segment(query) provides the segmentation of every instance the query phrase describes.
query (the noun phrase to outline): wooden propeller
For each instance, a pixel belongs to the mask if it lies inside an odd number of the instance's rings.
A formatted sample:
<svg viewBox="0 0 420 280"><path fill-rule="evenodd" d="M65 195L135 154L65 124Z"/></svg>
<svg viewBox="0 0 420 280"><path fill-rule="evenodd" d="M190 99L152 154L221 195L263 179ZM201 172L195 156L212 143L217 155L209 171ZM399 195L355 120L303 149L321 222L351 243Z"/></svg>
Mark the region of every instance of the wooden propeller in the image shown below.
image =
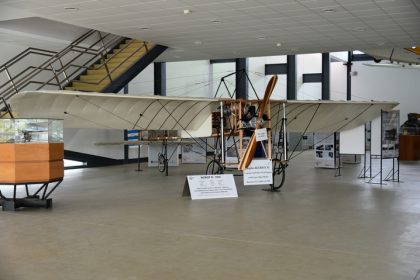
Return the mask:
<svg viewBox="0 0 420 280"><path fill-rule="evenodd" d="M242 157L238 166L238 169L243 171L244 170L249 166L254 156L257 146L256 136L254 132L247 146L243 156ZM274 88L276 84L278 79L277 75L274 75L270 80L266 88L265 94L263 99L260 105L258 111L259 109L258 118L262 118L265 111L266 111L266 107L268 103ZM258 124L256 124L256 128L258 128Z"/></svg>

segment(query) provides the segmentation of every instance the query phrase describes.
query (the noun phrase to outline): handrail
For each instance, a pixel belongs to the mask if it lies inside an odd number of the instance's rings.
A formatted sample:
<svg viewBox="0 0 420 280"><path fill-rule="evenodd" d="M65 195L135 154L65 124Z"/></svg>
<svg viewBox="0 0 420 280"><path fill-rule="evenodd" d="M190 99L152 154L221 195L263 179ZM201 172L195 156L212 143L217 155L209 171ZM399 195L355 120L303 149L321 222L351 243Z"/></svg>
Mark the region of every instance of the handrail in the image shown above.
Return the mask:
<svg viewBox="0 0 420 280"><path fill-rule="evenodd" d="M32 47L25 49L25 50L14 57L0 66L0 69L9 66L9 64L13 64L15 62L18 58L21 59L20 57L23 56L25 57L28 53L34 51L47 52L51 54L56 54L56 52L42 49L37 48L33 48ZM11 63L12 61L13 63Z"/></svg>
<svg viewBox="0 0 420 280"><path fill-rule="evenodd" d="M92 60L97 59L97 57L95 56L101 55L101 51L99 50L96 51L92 52L87 52L81 53L70 61L69 61L65 67L61 67L63 68L58 72L66 74L65 70L69 68L68 66L76 66L72 64L69 63L71 63L78 58L83 54L89 54L94 56L83 65L78 67L81 68L85 68L87 69L89 67L85 67L90 64ZM90 49L85 47L77 46L84 49L87 51L93 49ZM77 69L69 76L71 76L78 72L78 69ZM118 45L118 42L114 44ZM51 81L51 79L48 81L47 82ZM93 43L96 44L97 42ZM65 52L68 53L69 51ZM122 39L125 40L125 39L126 38ZM43 87L39 88L40 89ZM54 62L56 62L55 60Z"/></svg>
<svg viewBox="0 0 420 280"><path fill-rule="evenodd" d="M0 96L7 100L16 93L24 89L33 84L39 84L38 90L46 86L54 86L62 89L95 62L100 62L100 68L104 65L107 70L107 74L101 81L108 78L112 81L111 75L115 69L109 71L107 63L115 55L111 55L106 59L106 55L114 48L126 40L126 38L119 36L94 30L89 30L66 47L58 52L31 47L26 49L0 66L0 74L6 74L8 80L0 85ZM15 75L10 70L11 68L19 66L18 64L30 56L34 56L39 57L46 57L47 59L36 66L30 65L23 69L19 69ZM134 55L134 53L117 66L118 67L128 59ZM83 59L82 64L74 62L79 59ZM43 75L49 75L46 77L40 77ZM62 74L64 79L60 78ZM52 75L53 74L51 78L47 77Z"/></svg>

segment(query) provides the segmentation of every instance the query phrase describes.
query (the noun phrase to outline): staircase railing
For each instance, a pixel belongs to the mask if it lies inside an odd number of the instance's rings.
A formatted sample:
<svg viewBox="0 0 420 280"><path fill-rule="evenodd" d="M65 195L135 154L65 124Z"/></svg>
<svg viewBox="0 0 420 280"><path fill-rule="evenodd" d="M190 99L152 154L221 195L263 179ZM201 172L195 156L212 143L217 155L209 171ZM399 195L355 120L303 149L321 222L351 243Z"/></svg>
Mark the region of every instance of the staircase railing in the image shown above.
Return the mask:
<svg viewBox="0 0 420 280"><path fill-rule="evenodd" d="M106 58L107 54L118 45L124 42L127 38L94 30L90 30L81 36L64 49L58 52L36 48L29 48L19 54L0 66L0 98L7 100L19 91L28 90L53 89L62 89L87 70L91 66L95 63L102 61L99 67L104 65L106 70L103 80L107 78L112 81L111 75L113 71L108 69L107 64L111 57Z"/></svg>
<svg viewBox="0 0 420 280"><path fill-rule="evenodd" d="M139 51L144 48L147 53L149 51L148 46L146 41L143 41L141 45L130 52L128 56L110 70L109 71L108 63L111 59L117 55L118 53L113 54L107 58L102 63L98 65L95 69L99 69L103 66L105 66L107 74L98 80L94 82L84 81L76 81L79 83L93 85L98 85L106 79L109 79L111 83L113 80L112 75L117 69L131 58ZM130 42L120 50L122 51L127 48L134 43Z"/></svg>

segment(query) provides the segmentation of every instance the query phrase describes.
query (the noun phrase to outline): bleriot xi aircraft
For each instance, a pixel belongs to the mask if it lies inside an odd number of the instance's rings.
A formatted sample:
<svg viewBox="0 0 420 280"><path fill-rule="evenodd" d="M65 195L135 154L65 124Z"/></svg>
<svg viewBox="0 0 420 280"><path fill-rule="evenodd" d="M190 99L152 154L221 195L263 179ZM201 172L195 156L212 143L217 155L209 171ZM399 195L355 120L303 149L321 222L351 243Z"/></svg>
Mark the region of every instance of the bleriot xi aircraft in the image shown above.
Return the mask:
<svg viewBox="0 0 420 280"><path fill-rule="evenodd" d="M20 92L8 100L14 116L18 118L40 118L63 119L65 128L137 129L144 131L156 130L177 131L179 138L165 140L182 144L185 138L190 144L191 140L201 146L207 145L203 137L214 137L215 141L213 158L208 164L207 173L222 173L233 164L226 161L226 153L234 149L238 160L234 165L240 170L246 169L258 151L262 152L258 156L272 160L274 176L280 176L280 182L272 185L272 189L280 188L284 181L285 170L289 160L286 132L326 132L333 133L357 127L379 116L382 110L390 110L399 104L394 102L315 101L270 100L270 96L277 82L277 76L273 76L269 82L263 100L238 100L218 98L211 99L201 98L138 96L60 91L32 91ZM256 129L265 130L267 137L263 140L257 140ZM159 141L163 139L153 139Z"/></svg>

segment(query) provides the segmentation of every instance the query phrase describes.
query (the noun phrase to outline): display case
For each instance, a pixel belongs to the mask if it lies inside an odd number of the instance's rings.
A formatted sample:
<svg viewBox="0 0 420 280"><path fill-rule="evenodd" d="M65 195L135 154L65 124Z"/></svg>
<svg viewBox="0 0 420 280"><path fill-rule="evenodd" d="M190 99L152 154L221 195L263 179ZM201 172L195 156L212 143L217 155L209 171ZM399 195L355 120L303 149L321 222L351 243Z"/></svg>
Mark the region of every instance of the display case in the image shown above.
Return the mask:
<svg viewBox="0 0 420 280"><path fill-rule="evenodd" d="M63 120L39 119L0 119L0 183L19 183L46 182L63 179L64 173L64 168L63 161L64 155L63 132Z"/></svg>
<svg viewBox="0 0 420 280"><path fill-rule="evenodd" d="M0 119L0 143L63 143L63 120L43 119Z"/></svg>

